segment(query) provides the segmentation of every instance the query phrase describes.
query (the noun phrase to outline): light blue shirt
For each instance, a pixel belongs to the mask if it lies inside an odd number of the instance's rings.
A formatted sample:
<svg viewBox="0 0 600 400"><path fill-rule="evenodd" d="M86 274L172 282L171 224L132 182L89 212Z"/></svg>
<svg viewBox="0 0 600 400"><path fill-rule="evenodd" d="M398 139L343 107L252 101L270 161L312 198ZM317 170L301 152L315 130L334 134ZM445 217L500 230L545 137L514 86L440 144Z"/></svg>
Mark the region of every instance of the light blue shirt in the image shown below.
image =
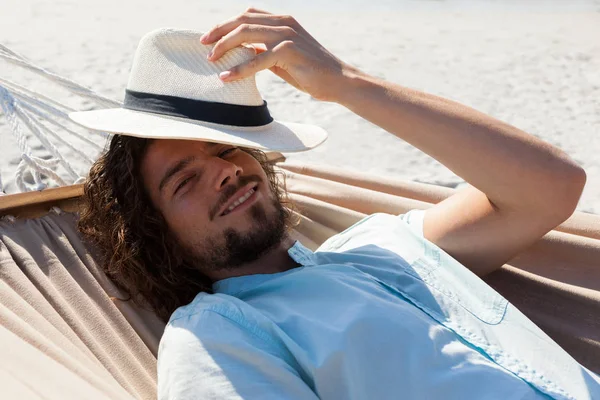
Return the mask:
<svg viewBox="0 0 600 400"><path fill-rule="evenodd" d="M600 378L579 364L543 332L494 290L437 246L423 238L423 210L413 210L400 216L378 213L365 218L343 232L330 238L314 253L297 241L287 252L301 266L281 273L251 275L224 279L213 284L214 294L199 293L191 303L176 310L171 317L160 343L158 359L158 399L525 399L600 399Z"/></svg>

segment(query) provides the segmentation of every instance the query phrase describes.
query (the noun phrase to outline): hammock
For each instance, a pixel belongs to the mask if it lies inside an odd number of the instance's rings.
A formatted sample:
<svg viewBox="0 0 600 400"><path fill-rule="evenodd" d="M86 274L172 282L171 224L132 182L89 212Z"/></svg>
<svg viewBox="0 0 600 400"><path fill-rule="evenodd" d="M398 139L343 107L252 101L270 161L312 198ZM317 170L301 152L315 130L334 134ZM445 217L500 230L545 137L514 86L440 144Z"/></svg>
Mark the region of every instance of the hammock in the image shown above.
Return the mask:
<svg viewBox="0 0 600 400"><path fill-rule="evenodd" d="M94 257L94 249L83 243L76 229L78 201L82 193L81 177L67 171L67 178L61 177L54 167L68 163L57 148L51 149L54 161L33 157L22 130L14 134L24 155L19 173L32 169L33 184L22 178L22 193L0 196L0 341L2 348L0 371L0 384L5 398L92 399L156 399L156 353L164 325L153 313L117 299L123 296L100 269ZM600 215L575 212L570 218L500 269L484 279L523 312L577 360L594 372L600 371ZM292 235L314 251L328 238L374 212L400 214L413 209L425 209L455 193L455 189L376 176L334 167L290 162L281 153L269 153L269 158L286 177L288 192L299 208L301 222ZM61 119L61 105L46 99L0 77L0 99L5 115L13 128L22 129L20 123L42 108ZM62 85L71 86L95 100L93 92L38 68L38 71ZM0 56L31 68L32 64L5 48L0 47ZM33 190L47 186L50 179L64 186L37 191ZM49 143L43 129L32 123ZM69 134L78 134L65 127Z"/></svg>

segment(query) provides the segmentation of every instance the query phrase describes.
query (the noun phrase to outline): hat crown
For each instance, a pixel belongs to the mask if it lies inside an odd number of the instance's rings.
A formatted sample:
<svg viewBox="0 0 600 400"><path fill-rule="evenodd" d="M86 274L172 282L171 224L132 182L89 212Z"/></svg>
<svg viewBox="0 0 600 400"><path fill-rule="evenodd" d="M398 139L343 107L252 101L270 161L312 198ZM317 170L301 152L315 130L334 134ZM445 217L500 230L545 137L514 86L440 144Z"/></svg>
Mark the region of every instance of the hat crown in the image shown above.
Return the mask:
<svg viewBox="0 0 600 400"><path fill-rule="evenodd" d="M127 86L128 90L145 93L180 97L195 100L252 106L263 105L263 100L257 88L254 76L228 83L224 83L219 77L220 73L251 59L256 55L252 49L237 47L227 52L218 60L214 62L208 61L207 56L215 45L204 45L200 41L203 32L168 28L162 28L148 33L140 41L135 54Z"/></svg>

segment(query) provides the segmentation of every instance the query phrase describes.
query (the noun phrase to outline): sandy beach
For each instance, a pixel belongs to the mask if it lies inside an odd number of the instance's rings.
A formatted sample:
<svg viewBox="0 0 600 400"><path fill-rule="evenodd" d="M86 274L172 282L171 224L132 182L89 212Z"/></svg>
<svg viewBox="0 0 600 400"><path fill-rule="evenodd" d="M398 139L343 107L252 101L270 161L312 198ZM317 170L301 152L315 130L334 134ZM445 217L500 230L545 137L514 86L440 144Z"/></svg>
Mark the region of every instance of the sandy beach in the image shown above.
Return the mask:
<svg viewBox="0 0 600 400"><path fill-rule="evenodd" d="M218 2L177 0L165 2L133 0L74 1L3 0L3 11L0 15L0 42L39 65L91 88L112 99L122 100L134 51L141 36L154 28L171 27L205 30L253 5L274 12L294 15L312 35L337 56L369 73L397 83L455 100L507 122L564 150L587 171L588 181L577 210L600 215L600 1L563 1L496 2L380 0L363 5L357 0L341 3L264 1L251 3L228 0ZM325 127L330 135L326 143L313 151L286 155L292 160L330 164L390 176L453 187L460 186L464 181L428 155L336 104L315 101L266 71L257 76L258 86L273 115L280 120L311 123ZM0 59L0 76L45 94L76 109L85 110L99 107ZM15 192L14 174L20 159L20 151L4 117L0 113L0 173L7 193ZM59 146L81 175L85 175L90 163L65 148ZM92 158L96 157L100 148L79 143L78 147ZM45 150L32 139L31 148L41 157ZM89 134L102 147L104 138Z"/></svg>

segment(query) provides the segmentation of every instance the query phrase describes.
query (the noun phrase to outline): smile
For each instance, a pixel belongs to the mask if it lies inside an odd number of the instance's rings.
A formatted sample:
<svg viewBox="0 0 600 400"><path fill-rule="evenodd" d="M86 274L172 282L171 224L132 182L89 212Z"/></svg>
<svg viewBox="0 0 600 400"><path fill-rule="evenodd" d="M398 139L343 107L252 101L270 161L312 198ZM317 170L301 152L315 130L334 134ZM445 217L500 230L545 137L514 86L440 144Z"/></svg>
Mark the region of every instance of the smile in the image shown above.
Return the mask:
<svg viewBox="0 0 600 400"><path fill-rule="evenodd" d="M221 215L222 216L227 215L233 212L240 211L250 206L251 204L256 198L257 186L251 188L245 192L240 195L234 202L229 205Z"/></svg>

